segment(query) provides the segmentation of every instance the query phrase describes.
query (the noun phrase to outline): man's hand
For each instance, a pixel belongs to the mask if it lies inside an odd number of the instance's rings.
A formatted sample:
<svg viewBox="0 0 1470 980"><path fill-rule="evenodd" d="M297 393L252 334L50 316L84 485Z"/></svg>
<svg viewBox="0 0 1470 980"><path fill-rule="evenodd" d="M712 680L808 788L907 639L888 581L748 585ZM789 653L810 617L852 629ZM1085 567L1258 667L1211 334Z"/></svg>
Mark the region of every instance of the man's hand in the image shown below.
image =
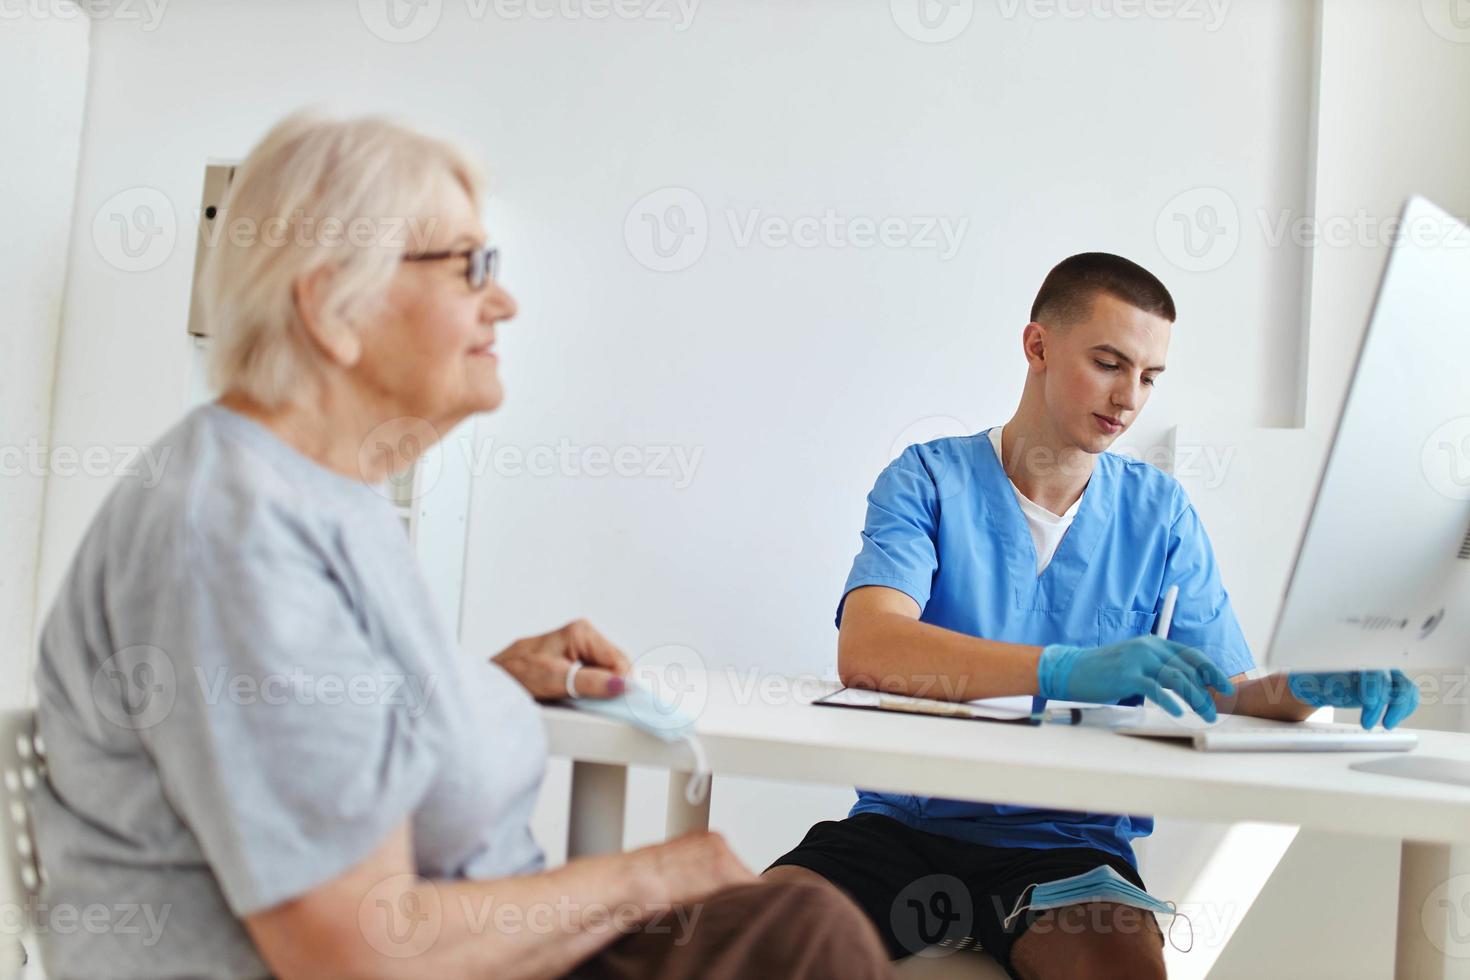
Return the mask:
<svg viewBox="0 0 1470 980"><path fill-rule="evenodd" d="M555 631L543 635L517 640L492 660L507 671L538 700L555 700L567 697L567 675L574 662L587 664L575 677L575 689L582 697L609 698L622 693L625 686L624 676L632 669L627 656L584 619L578 619Z"/></svg>
<svg viewBox="0 0 1470 980"><path fill-rule="evenodd" d="M1289 690L1297 700L1312 707L1361 708L1361 724L1365 730L1373 728L1381 718L1385 729L1392 729L1416 709L1420 700L1418 688L1408 676L1399 670L1293 673L1288 675Z"/></svg>
<svg viewBox="0 0 1470 980"><path fill-rule="evenodd" d="M1054 645L1043 648L1037 671L1040 696L1050 699L1113 703L1135 696L1146 697L1177 718L1184 712L1165 691L1172 691L1209 723L1216 720L1216 708L1207 687L1229 696L1235 689L1225 672L1200 651L1179 643L1152 636L1140 636L1107 647L1087 648Z"/></svg>

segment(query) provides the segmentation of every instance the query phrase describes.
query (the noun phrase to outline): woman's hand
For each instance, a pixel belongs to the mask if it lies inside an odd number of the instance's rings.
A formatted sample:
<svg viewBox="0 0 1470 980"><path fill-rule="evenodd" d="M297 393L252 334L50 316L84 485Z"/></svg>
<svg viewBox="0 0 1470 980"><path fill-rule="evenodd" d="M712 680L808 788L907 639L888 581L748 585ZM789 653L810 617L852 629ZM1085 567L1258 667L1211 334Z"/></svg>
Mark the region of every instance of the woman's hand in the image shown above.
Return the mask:
<svg viewBox="0 0 1470 980"><path fill-rule="evenodd" d="M494 662L507 671L538 700L555 700L567 697L566 677L574 661L588 665L578 672L574 682L576 691L582 697L611 698L623 692L625 686L624 677L632 668L627 656L584 619L578 619L555 631L542 635L518 640L493 658Z"/></svg>
<svg viewBox="0 0 1470 980"><path fill-rule="evenodd" d="M625 853L578 858L550 871L500 879L427 879L415 874L411 828L406 821L358 865L305 893L244 918L245 927L275 976L287 980L313 980L320 977L423 977L427 976L560 977L628 932L619 923L627 909L636 910L639 922L668 914L671 904L694 904L727 887L755 882L758 878L740 862L719 833L701 831ZM453 914L452 910L485 910L493 907L525 910L518 927L493 928L469 914ZM525 927L539 920L536 909L556 909L546 921L555 928ZM610 915L589 915L596 908L618 910ZM426 923L427 937L417 928Z"/></svg>
<svg viewBox="0 0 1470 980"><path fill-rule="evenodd" d="M673 904L685 904L697 902L724 888L759 881L757 877L733 852L722 835L711 831L695 831L666 842L645 847L624 856L641 871L651 872L655 882L655 892L661 901Z"/></svg>

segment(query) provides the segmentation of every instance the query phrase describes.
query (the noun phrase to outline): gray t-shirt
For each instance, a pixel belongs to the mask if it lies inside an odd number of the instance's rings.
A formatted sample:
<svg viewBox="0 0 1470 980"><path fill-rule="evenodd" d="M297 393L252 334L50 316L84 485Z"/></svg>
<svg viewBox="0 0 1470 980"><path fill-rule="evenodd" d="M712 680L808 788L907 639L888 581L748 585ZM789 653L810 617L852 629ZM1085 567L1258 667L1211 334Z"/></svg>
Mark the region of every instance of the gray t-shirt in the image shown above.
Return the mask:
<svg viewBox="0 0 1470 980"><path fill-rule="evenodd" d="M215 404L195 409L154 447L164 471L128 477L113 490L86 535L43 630L38 671L39 723L50 767L36 798L39 855L47 878L39 917L48 972L55 978L256 978L270 975L239 920L337 877L377 849L393 829L410 819L417 873L428 878L492 878L540 870L544 859L527 826L545 766L545 736L531 696L500 667L458 651L427 594L399 519L384 494L307 460L259 424Z"/></svg>

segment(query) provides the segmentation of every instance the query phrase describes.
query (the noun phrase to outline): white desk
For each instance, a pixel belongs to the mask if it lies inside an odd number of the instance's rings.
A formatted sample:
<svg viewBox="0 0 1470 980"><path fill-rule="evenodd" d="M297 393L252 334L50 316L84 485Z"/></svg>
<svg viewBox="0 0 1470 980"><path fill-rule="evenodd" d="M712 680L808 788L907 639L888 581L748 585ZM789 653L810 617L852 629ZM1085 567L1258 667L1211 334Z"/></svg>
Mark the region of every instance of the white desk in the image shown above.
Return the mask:
<svg viewBox="0 0 1470 980"><path fill-rule="evenodd" d="M1465 867L1452 866L1450 845L1470 842L1470 788L1422 782L1350 770L1349 764L1374 757L1368 754L1293 753L1211 754L1086 727L1008 725L811 706L812 683L789 696L764 697L745 672L714 671L692 677L693 703L705 702L696 725L714 773L864 787L893 792L1102 812L1127 812L1222 822L1259 821L1403 840L1396 977L1422 980L1470 976L1470 958L1445 957L1429 935L1455 936L1457 907L1425 902L1434 888ZM572 857L620 848L626 765L670 768L669 836L708 824L708 805L689 807L682 796L692 755L685 744L669 744L618 723L567 708L543 707L551 754L574 760L568 855ZM1470 761L1470 735L1422 731L1417 753Z"/></svg>

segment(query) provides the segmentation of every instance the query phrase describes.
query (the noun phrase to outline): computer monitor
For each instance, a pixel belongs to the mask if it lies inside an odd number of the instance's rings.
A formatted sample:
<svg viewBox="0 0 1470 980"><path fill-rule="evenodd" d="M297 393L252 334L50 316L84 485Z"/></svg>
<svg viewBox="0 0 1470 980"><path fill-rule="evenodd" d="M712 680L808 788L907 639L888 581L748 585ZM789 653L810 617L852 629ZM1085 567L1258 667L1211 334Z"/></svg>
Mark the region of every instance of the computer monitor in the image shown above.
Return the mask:
<svg viewBox="0 0 1470 980"><path fill-rule="evenodd" d="M1271 667L1300 670L1444 667L1470 663L1470 228L1428 201L1415 196L1405 205L1316 491L1269 648Z"/></svg>

